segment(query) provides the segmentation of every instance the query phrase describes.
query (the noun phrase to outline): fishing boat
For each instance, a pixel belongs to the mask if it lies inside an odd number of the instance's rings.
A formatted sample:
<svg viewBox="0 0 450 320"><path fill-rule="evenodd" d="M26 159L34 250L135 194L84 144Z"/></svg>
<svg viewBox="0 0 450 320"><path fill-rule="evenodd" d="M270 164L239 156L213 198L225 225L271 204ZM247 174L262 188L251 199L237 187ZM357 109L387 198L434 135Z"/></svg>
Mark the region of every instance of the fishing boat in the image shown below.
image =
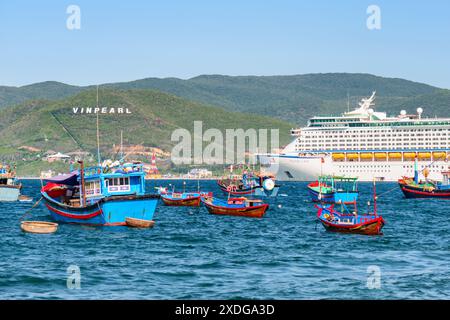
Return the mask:
<svg viewBox="0 0 450 320"><path fill-rule="evenodd" d="M426 180L420 180L420 172L418 166L418 160L416 157L414 168L414 177L406 177L400 178L398 182L401 189L403 193L406 198L431 198L450 199L450 171L443 171L442 174L443 178L442 181L437 181L428 179L429 172L428 167L432 165L433 163L425 167L421 172Z"/></svg>
<svg viewBox="0 0 450 320"><path fill-rule="evenodd" d="M335 204L325 204L315 205L318 210L317 215L318 220L320 221L327 231L345 233L349 233L369 235L382 235L382 229L385 224L383 217L377 214L377 203L376 188L374 183L374 208L372 213L362 214L358 214L356 203L353 211L348 210L345 204L341 204L342 208L345 209L340 212L335 209Z"/></svg>
<svg viewBox="0 0 450 320"><path fill-rule="evenodd" d="M166 206L200 206L201 198L206 196L208 197L212 197L212 192L169 192L167 193L161 193L161 198L163 202Z"/></svg>
<svg viewBox="0 0 450 320"><path fill-rule="evenodd" d="M405 176L398 180L399 185L403 193L406 198L427 198L450 199L450 171L445 171L441 172L443 179L440 181L432 180L428 178L429 174L429 167L433 165L436 161L426 166L421 170L419 170L418 161L418 157L416 157L414 167L414 177L407 177ZM421 172L424 177L424 181L420 179L420 176Z"/></svg>
<svg viewBox="0 0 450 320"><path fill-rule="evenodd" d="M210 214L223 215L239 216L257 218L262 218L265 213L269 207L269 205L264 203L260 200L254 199L249 199L244 197L234 198L229 198L226 200L219 199L214 197L202 197L201 200L206 207Z"/></svg>
<svg viewBox="0 0 450 320"><path fill-rule="evenodd" d="M21 183L17 180L16 175L15 169L8 165L4 165L0 164L0 201L6 201L8 202L12 201L16 201L19 199L20 193L22 187Z"/></svg>
<svg viewBox="0 0 450 320"><path fill-rule="evenodd" d="M83 162L79 162L81 166L78 170L46 180L46 184L41 190L41 194L53 219L58 222L100 226L120 226L127 225L127 218L131 218L143 220L152 221L160 195L156 194L145 194L145 174L142 163L126 163L111 167L96 166L84 168Z"/></svg>
<svg viewBox="0 0 450 320"><path fill-rule="evenodd" d="M321 202L331 204L353 204L357 201L359 193L357 186L357 178L352 178L336 176L319 176L318 180L309 184L308 187L308 191L313 202Z"/></svg>
<svg viewBox="0 0 450 320"><path fill-rule="evenodd" d="M274 176L261 173L255 173L252 171L245 171L240 175L230 175L221 179L217 182L222 192L236 196L272 197L276 197L279 191L280 185L276 184Z"/></svg>

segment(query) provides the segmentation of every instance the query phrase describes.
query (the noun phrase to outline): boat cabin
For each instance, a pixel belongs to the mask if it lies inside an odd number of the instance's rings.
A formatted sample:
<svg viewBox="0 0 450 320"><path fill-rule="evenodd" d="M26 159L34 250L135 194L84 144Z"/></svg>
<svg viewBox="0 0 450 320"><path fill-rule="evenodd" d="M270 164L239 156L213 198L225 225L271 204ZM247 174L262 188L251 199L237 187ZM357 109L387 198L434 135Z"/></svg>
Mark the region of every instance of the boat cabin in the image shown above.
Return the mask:
<svg viewBox="0 0 450 320"><path fill-rule="evenodd" d="M0 165L0 185L9 186L13 186L17 183L16 182L15 172L11 170L10 166L6 166Z"/></svg>
<svg viewBox="0 0 450 320"><path fill-rule="evenodd" d="M443 173L442 171L443 178L442 182L442 186L444 186L448 188L450 187L450 171L444 171Z"/></svg>
<svg viewBox="0 0 450 320"><path fill-rule="evenodd" d="M45 181L57 184L58 186L65 185L63 193L59 192L56 194L61 198L61 202L74 207L80 206L83 199L82 191L84 182L85 197L86 205L92 204L103 198L116 196L137 195L145 195L145 173L143 169L143 164L132 164L130 163L111 168L97 166L85 168L82 175L79 169L69 174L55 177ZM52 192L46 191L51 196Z"/></svg>
<svg viewBox="0 0 450 320"><path fill-rule="evenodd" d="M330 187L332 191L341 192L357 192L358 188L357 187L357 182L358 178L345 177L337 176L320 176L318 179L318 187L322 186L323 187Z"/></svg>

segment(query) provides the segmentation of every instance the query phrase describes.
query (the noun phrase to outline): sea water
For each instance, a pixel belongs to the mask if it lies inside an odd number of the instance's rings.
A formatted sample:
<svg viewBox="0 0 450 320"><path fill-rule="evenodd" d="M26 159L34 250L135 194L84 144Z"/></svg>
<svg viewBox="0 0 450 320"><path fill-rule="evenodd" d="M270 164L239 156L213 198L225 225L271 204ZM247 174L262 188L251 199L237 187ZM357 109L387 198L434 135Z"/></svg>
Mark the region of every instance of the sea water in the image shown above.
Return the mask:
<svg viewBox="0 0 450 320"><path fill-rule="evenodd" d="M316 210L309 200L306 183L282 183L280 192L283 196L268 200L270 207L263 219L210 215L205 208L167 207L160 204L154 217L156 223L153 229L132 229L125 227L90 227L75 225L60 225L56 234L42 235L22 233L19 219L34 203L0 203L0 299L446 299L450 298L450 218L448 214L449 201L429 200L405 200L396 184L380 183L377 187L380 197L378 203L379 212L386 220L383 236L346 235L326 232L316 219ZM361 183L360 211L365 211L372 196L372 184ZM40 181L24 181L23 194L39 199ZM147 181L147 190L153 191L155 186L175 185L178 192L183 190L183 181ZM32 212L31 220L51 220L44 204L40 203ZM201 191L211 191L222 196L214 181L200 181ZM197 181L187 181L186 191L197 191Z"/></svg>

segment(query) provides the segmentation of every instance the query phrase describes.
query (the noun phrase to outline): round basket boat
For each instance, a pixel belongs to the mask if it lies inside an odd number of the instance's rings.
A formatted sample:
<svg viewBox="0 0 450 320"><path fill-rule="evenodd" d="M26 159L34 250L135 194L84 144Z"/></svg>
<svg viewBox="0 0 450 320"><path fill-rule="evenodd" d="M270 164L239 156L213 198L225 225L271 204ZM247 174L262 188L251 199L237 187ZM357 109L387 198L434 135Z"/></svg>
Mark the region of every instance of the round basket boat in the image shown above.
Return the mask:
<svg viewBox="0 0 450 320"><path fill-rule="evenodd" d="M126 225L130 227L139 228L148 228L153 227L153 226L155 222L152 220L147 220L132 218L127 217L126 220Z"/></svg>
<svg viewBox="0 0 450 320"><path fill-rule="evenodd" d="M41 221L23 221L21 224L21 229L25 232L41 234L45 234L57 232L56 231L58 227L58 224L56 223Z"/></svg>
<svg viewBox="0 0 450 320"><path fill-rule="evenodd" d="M18 197L18 201L21 202L32 202L33 200L33 198L23 195L21 195Z"/></svg>

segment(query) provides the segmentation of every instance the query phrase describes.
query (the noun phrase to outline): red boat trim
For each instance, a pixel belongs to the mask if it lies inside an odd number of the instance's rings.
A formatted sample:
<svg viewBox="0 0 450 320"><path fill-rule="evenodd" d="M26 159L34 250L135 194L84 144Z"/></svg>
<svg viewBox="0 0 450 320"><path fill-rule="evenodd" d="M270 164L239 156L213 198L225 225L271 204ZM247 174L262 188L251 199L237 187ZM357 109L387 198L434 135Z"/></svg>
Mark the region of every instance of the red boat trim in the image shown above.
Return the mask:
<svg viewBox="0 0 450 320"><path fill-rule="evenodd" d="M411 189L408 188L403 185L401 185L401 188L403 191L415 194L430 196L435 197L450 197L450 193L442 193L430 192L422 191Z"/></svg>
<svg viewBox="0 0 450 320"><path fill-rule="evenodd" d="M99 210L92 213L91 214L81 215L70 214L56 209L49 205L50 204L45 204L48 209L53 212L59 215L70 218L77 219L81 219L83 220L90 219L99 215L102 214L102 210L100 208Z"/></svg>
<svg viewBox="0 0 450 320"><path fill-rule="evenodd" d="M247 210L249 211L261 208L266 208L270 205L266 204L264 204L256 206L248 207L237 208L233 208L218 206L214 205L210 203L204 202L205 205L208 206L220 209L229 210L233 210L238 211Z"/></svg>

